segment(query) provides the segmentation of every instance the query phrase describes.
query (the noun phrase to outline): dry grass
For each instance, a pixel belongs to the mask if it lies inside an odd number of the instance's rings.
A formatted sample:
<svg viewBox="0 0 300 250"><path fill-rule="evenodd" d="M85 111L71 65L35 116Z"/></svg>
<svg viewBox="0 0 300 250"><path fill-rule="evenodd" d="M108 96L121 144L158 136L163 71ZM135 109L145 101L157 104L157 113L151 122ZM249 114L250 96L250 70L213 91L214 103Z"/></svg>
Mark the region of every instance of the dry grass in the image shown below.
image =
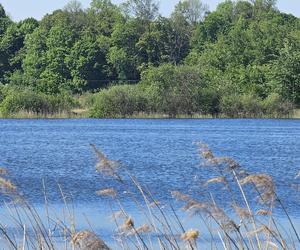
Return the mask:
<svg viewBox="0 0 300 250"><path fill-rule="evenodd" d="M170 193L184 212L188 214L193 222L193 228L185 228L184 224L178 211L172 205L163 203L155 198L147 186L141 184L126 168L115 161L111 160L94 145L91 145L97 158L96 169L100 174L114 181L126 197L126 201L131 200L142 215L138 220L128 214L120 196L113 187L106 187L95 191L97 195L106 197L110 205L108 212L112 217L116 230L113 236L117 245L121 249L213 249L245 249L249 250L266 249L300 249L300 240L296 228L285 207L276 192L276 187L270 175L248 173L235 161L227 157L216 157L206 144L197 143L202 161L201 167L208 168L215 176L204 183L202 187L208 189L214 185L219 185L231 204L230 208L219 206L211 193L209 199L205 200L201 196L195 197L176 191ZM1 191L10 197L12 203L7 207L11 210L14 232L7 230L7 226L0 224L0 230L8 250L9 249L110 249L92 230L77 231L74 225L74 216L62 191L66 214L61 218L60 216L54 217L47 212L47 222L42 221L40 214L18 192L17 188L5 177L7 173L4 169L0 169L0 183ZM282 208L290 225L282 226L273 212L275 207ZM60 232L59 239L63 239L64 244L57 246L57 240L52 231L53 226ZM45 201L47 205L47 195L45 190ZM32 232L28 233L28 228L32 228ZM258 197L254 202L251 197ZM18 235L23 235L19 241ZM238 190L240 195L235 195Z"/></svg>
<svg viewBox="0 0 300 250"><path fill-rule="evenodd" d="M0 118L19 119L72 119L87 118L89 117L88 112L88 110L80 109L73 109L70 111L62 111L54 113L38 113L25 111L20 111L16 113L12 114L8 116L3 116L0 112Z"/></svg>

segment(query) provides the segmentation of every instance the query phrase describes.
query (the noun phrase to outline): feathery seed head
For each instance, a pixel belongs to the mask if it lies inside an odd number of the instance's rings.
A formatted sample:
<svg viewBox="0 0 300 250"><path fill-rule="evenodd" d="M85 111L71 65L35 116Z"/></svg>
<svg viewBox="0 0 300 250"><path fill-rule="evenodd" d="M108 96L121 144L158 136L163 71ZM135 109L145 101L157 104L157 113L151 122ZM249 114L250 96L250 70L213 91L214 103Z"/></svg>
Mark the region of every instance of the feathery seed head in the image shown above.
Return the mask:
<svg viewBox="0 0 300 250"><path fill-rule="evenodd" d="M251 217L251 213L247 210L249 209L242 208L236 205L233 205L233 207L235 211L240 218L245 219L245 218L247 219Z"/></svg>
<svg viewBox="0 0 300 250"><path fill-rule="evenodd" d="M199 236L199 231L194 229L191 229L189 230L183 234L181 235L181 239L184 241L196 241Z"/></svg>
<svg viewBox="0 0 300 250"><path fill-rule="evenodd" d="M260 211L259 209L256 213L256 215L267 216L272 214L273 213L269 210L260 209Z"/></svg>
<svg viewBox="0 0 300 250"><path fill-rule="evenodd" d="M3 178L4 177L0 177L0 188L5 191L8 192L14 192L16 191L16 187L12 182L8 180Z"/></svg>
<svg viewBox="0 0 300 250"><path fill-rule="evenodd" d="M209 179L206 183L207 184L218 183L222 183L227 184L227 182L226 178L222 176L223 177L217 177Z"/></svg>
<svg viewBox="0 0 300 250"><path fill-rule="evenodd" d="M113 198L115 198L117 195L116 191L114 189L110 188L106 189L103 189L96 192L97 195L102 196L109 196Z"/></svg>
<svg viewBox="0 0 300 250"><path fill-rule="evenodd" d="M7 175L8 173L8 171L6 169L2 168L0 168L0 175Z"/></svg>
<svg viewBox="0 0 300 250"><path fill-rule="evenodd" d="M249 183L254 185L259 192L259 197L261 202L263 203L270 204L274 202L275 198L275 185L274 185L272 177L269 176L264 174L260 174L262 175L250 175L241 180L241 185L249 184Z"/></svg>

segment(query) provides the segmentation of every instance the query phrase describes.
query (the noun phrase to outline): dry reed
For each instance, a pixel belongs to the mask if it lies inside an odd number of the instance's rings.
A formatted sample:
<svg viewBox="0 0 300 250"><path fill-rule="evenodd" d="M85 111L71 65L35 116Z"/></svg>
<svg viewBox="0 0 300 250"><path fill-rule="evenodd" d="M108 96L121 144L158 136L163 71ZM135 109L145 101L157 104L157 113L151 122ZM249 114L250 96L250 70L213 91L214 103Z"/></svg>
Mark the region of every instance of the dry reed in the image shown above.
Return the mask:
<svg viewBox="0 0 300 250"><path fill-rule="evenodd" d="M170 193L177 202L181 204L181 209L194 219L194 229L185 230L185 221L172 204L165 204L157 200L148 187L139 183L126 167L121 167L119 163L111 160L94 145L91 145L97 157L96 169L98 173L114 180L122 192L118 193L112 188L101 188L95 192L98 196L108 198L111 209L112 219L116 226L115 241L120 249L179 249L245 249L249 250L264 249L299 249L300 243L297 231L291 218L276 192L276 188L272 177L265 174L249 174L239 163L228 157L217 157L207 145L202 143L197 143L203 166L209 168L214 177L206 181L203 185L199 183L199 189L207 190L210 198L208 199L201 195L195 196L176 191ZM11 249L76 249L105 250L110 248L91 230L75 230L75 218L61 189L62 198L65 204L66 214L62 217L51 216L47 207L47 224L42 220L40 215L30 203L19 194L15 185L6 177L7 170L0 168L0 188L2 193L9 195L14 203L8 206L11 211L11 216L16 232L22 235L22 240L17 240L17 235L13 232L9 232L6 226L0 223L0 231L2 235L2 241ZM231 206L221 207L210 191L212 185L222 185L220 191L224 192ZM134 203L140 215L138 220L130 216L123 205L124 199L121 194ZM284 227L279 222L273 212L278 203L284 211L290 224ZM64 245L58 247L53 228L59 233L60 239L63 239ZM45 200L48 207L48 202L45 190ZM253 201L252 197L258 197L257 201ZM32 233L28 233L28 228L32 228ZM24 218L30 222L25 222Z"/></svg>

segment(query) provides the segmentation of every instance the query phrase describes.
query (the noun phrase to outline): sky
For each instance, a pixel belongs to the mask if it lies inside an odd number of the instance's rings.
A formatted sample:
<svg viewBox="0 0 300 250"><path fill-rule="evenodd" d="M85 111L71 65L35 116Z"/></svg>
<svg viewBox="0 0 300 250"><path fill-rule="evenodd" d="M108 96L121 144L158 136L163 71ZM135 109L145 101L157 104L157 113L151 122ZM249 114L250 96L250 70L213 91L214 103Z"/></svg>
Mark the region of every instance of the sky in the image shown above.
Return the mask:
<svg viewBox="0 0 300 250"><path fill-rule="evenodd" d="M18 21L24 19L28 17L33 17L39 20L46 14L51 12L57 9L63 8L70 0L0 0L0 2L4 7L6 11L9 15L14 21ZM300 18L300 0L279 0L277 5L280 11L292 14ZM160 13L165 16L168 16L172 11L174 7L180 0L160 0ZM223 2L222 0L204 0L203 2L208 3L210 10L214 10L218 3ZM91 0L82 0L80 1L86 9L89 5ZM112 0L112 2L117 3L124 2L121 0Z"/></svg>

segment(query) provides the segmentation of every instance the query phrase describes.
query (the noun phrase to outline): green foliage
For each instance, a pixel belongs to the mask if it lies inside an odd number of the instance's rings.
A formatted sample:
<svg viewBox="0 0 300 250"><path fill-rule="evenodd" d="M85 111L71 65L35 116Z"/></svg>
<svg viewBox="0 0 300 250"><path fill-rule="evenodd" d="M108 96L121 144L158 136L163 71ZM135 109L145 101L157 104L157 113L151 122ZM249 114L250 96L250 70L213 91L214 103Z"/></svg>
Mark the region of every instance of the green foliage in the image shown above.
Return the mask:
<svg viewBox="0 0 300 250"><path fill-rule="evenodd" d="M175 9L173 13L173 17L177 18L180 16L184 18L187 22L194 25L198 23L200 21L202 21L205 15L208 10L208 6L204 4L201 0L183 0L185 1L180 1L175 7Z"/></svg>
<svg viewBox="0 0 300 250"><path fill-rule="evenodd" d="M1 115L5 117L9 117L21 112L31 113L37 115L52 115L57 113L66 112L70 112L71 108L76 104L73 98L68 95L61 94L56 96L51 96L40 93L37 93L30 90L21 90L14 89L16 90L8 90L0 106Z"/></svg>
<svg viewBox="0 0 300 250"><path fill-rule="evenodd" d="M282 97L277 93L271 93L263 102L263 106L265 113L271 117L282 117L291 114L293 109L294 108L292 103L288 101L282 99Z"/></svg>
<svg viewBox="0 0 300 250"><path fill-rule="evenodd" d="M25 55L24 46L24 42L26 35L30 34L38 27L38 23L34 18L29 18L25 20L18 23L13 23L9 25L1 37L0 42L0 80L8 77L15 71L21 68L22 61Z"/></svg>
<svg viewBox="0 0 300 250"><path fill-rule="evenodd" d="M258 117L262 115L263 110L261 110L262 105L261 103L261 99L258 97L254 95L248 94L244 94L240 95L234 95L224 96L224 98L222 98L221 105L222 113L231 117Z"/></svg>
<svg viewBox="0 0 300 250"><path fill-rule="evenodd" d="M111 37L111 42L112 46L110 49L108 57L108 61L113 67L113 68L117 74L119 80L129 80L138 79L138 69L137 50L136 45L140 37L144 30L143 25L137 20L130 20L122 24L116 25Z"/></svg>
<svg viewBox="0 0 300 250"><path fill-rule="evenodd" d="M0 104L2 102L5 96L4 95L4 87L1 83L0 86Z"/></svg>
<svg viewBox="0 0 300 250"><path fill-rule="evenodd" d="M70 70L71 78L73 79L71 89L74 91L79 91L91 87L102 87L101 84L95 86L95 82L100 79L107 79L108 77L105 66L106 62L106 56L109 45L109 41L105 41L105 37L99 37L97 41L95 37L93 37L86 34L83 38L75 43L71 49L65 60L68 68ZM105 42L107 44L105 47Z"/></svg>
<svg viewBox="0 0 300 250"><path fill-rule="evenodd" d="M79 96L78 101L81 108L88 108L93 107L96 100L97 94L89 92L87 92L83 93L83 94Z"/></svg>
<svg viewBox="0 0 300 250"><path fill-rule="evenodd" d="M300 38L299 36L297 43L293 44L287 41L286 40L284 46L280 52L280 56L278 60L274 61L273 66L274 70L270 74L269 78L273 85L275 90L279 93L285 98L295 103L300 104L300 44Z"/></svg>
<svg viewBox="0 0 300 250"><path fill-rule="evenodd" d="M265 99L261 98L252 94L248 94L234 95L236 94L229 95L225 95L221 98L220 107L222 114L228 117L269 117L288 117L292 113L293 107L292 103L285 101L276 93L272 93Z"/></svg>
<svg viewBox="0 0 300 250"><path fill-rule="evenodd" d="M194 67L184 66L177 67L172 65L167 64L159 67L158 68L152 67L143 73L142 79L141 83L149 94L151 111L155 112L168 114L171 117L175 117L180 114L192 115L193 113L197 112L201 101L201 89L205 88L206 83L198 69Z"/></svg>
<svg viewBox="0 0 300 250"><path fill-rule="evenodd" d="M282 100L286 100L299 104L298 87L299 83L297 68L299 45L298 31L299 27L299 21L297 22L295 17L278 12L274 6L274 1L256 1L252 4L244 1L226 1L218 6L216 11L208 15L203 22L199 24L192 40L192 51L187 58L186 62L191 65L199 65L205 74L214 83L214 87L218 89L230 89L234 92L233 96L224 97L226 103L231 101L242 94L246 96L252 96L253 100L260 99L264 99L272 93L278 93ZM238 113L233 110L241 110L238 102L232 106L232 111L227 112L231 115ZM245 116L248 112L240 111ZM250 109L249 116L252 113Z"/></svg>
<svg viewBox="0 0 300 250"><path fill-rule="evenodd" d="M219 95L218 91L211 89L201 71L197 67L185 66L175 66L168 64L156 68L152 67L143 73L141 84L144 90L147 95L150 111L158 113L167 114L171 117L175 117L179 115L187 115L191 116L195 114L201 114L214 116L218 114L218 109Z"/></svg>
<svg viewBox="0 0 300 250"><path fill-rule="evenodd" d="M119 23L123 22L124 18L121 13L121 11L119 7L115 5L109 0L92 0L90 8L87 10L88 20L88 25L87 29L92 33L100 35L109 36L110 36L113 31L115 26Z"/></svg>
<svg viewBox="0 0 300 250"><path fill-rule="evenodd" d="M104 89L98 93L96 97L95 96L95 101L90 113L90 117L103 118L110 117L115 118L132 116L136 113L142 112L146 109L147 105L147 101L144 94L141 90L138 85L121 85L117 86L114 86L108 89Z"/></svg>
<svg viewBox="0 0 300 250"><path fill-rule="evenodd" d="M7 28L12 22L8 16L7 15L5 11L5 10L1 4L0 5L0 38L6 30ZM1 64L1 60L0 62Z"/></svg>
<svg viewBox="0 0 300 250"><path fill-rule="evenodd" d="M127 13L132 15L143 21L149 21L154 20L157 15L158 15L159 5L157 1L155 0L127 0L124 5L125 8Z"/></svg>
<svg viewBox="0 0 300 250"><path fill-rule="evenodd" d="M22 90L30 88L33 93L42 93L48 96L56 96L66 92L74 94L100 91L88 104L94 106L92 114L96 117L128 116L138 113L159 113L174 117L182 115L192 116L198 114L217 116L264 116L268 114L275 116L290 114L291 103L297 107L300 103L300 19L278 11L274 0L232 1L222 1L213 12L209 12L206 5L200 0L185 0L178 3L170 17L159 17L157 2L152 0L129 0L123 5L114 5L111 0L92 0L89 8L84 9L78 0L72 0L62 9L46 15L39 22L31 18L18 22L11 21L0 4L0 82ZM100 90L118 82L139 83L135 86L128 85Z"/></svg>

